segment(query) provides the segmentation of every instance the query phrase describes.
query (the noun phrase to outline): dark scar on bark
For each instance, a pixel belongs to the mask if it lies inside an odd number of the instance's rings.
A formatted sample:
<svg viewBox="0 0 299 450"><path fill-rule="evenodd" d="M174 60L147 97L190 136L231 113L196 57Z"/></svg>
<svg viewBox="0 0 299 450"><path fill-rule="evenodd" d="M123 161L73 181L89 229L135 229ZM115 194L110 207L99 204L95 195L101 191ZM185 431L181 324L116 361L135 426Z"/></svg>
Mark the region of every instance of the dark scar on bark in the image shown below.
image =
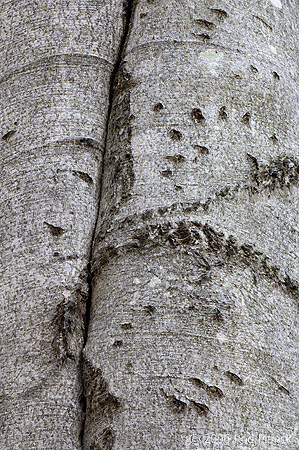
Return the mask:
<svg viewBox="0 0 299 450"><path fill-rule="evenodd" d="M55 226L49 223L44 221L44 224L47 225L48 228L50 232L53 236L61 236L65 231L64 229L58 226Z"/></svg>
<svg viewBox="0 0 299 450"><path fill-rule="evenodd" d="M239 385L240 386L244 384L241 378L237 375L236 374L229 371L226 371L225 374L231 381Z"/></svg>

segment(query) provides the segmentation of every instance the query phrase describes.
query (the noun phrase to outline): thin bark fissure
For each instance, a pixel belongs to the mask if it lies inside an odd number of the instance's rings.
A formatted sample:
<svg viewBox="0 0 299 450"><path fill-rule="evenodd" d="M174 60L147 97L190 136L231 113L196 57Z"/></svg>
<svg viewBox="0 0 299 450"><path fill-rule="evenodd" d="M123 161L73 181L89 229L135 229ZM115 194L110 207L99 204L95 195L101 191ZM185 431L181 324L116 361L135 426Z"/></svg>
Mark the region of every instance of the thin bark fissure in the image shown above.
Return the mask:
<svg viewBox="0 0 299 450"><path fill-rule="evenodd" d="M125 22L123 35L121 39L117 59L112 72L110 80L110 86L108 110L107 114L105 136L102 157L102 165L100 179L99 195L96 215L96 219L93 231L89 255L89 261L88 268L90 274L90 269L93 245L94 243L102 196L103 188L104 161L107 145L109 126L113 103L115 82L123 57L124 52L126 47L133 10L134 0L127 0L124 4L124 18ZM82 395L81 400L83 415L84 416L80 436L82 448L84 448L84 434L87 406L87 401L86 394L84 390L84 381L83 377L84 371L84 359L82 353L80 363L80 374L82 382ZM89 276L88 281L89 289L86 304L85 327L84 343L83 348L85 347L87 339L90 316L92 293L92 286L91 277Z"/></svg>

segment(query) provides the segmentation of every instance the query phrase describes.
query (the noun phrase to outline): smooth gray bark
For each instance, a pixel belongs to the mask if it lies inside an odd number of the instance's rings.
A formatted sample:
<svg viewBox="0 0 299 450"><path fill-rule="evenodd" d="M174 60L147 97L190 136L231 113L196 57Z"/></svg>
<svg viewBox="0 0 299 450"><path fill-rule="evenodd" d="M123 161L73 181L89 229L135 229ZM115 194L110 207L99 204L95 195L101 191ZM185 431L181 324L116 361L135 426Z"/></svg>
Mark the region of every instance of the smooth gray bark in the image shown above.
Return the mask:
<svg viewBox="0 0 299 450"><path fill-rule="evenodd" d="M86 361L85 374L87 405L84 448L89 449L266 449L298 449L298 249L298 37L299 10L297 2L243 1L138 1L134 8L129 36L116 82L106 150L102 196L92 264L93 286L91 317L85 354Z"/></svg>
<svg viewBox="0 0 299 450"><path fill-rule="evenodd" d="M1 379L0 448L11 449L165 450L239 449L298 449L298 231L298 188L299 172L298 137L298 71L299 9L296 1L141 0L125 2L118 0L33 1L17 0L0 4L0 57L1 203ZM85 350L85 307L89 308L89 266L93 236L91 312Z"/></svg>
<svg viewBox="0 0 299 450"><path fill-rule="evenodd" d="M88 268L92 239L97 213L110 91L110 80L117 57L125 23L122 1L77 0L73 1L57 0L19 0L0 2L0 50L1 78L0 82L1 208L0 212L1 228L1 377L0 449L23 449L54 449L77 450L82 448L83 405L81 355L84 339L85 305L88 298Z"/></svg>

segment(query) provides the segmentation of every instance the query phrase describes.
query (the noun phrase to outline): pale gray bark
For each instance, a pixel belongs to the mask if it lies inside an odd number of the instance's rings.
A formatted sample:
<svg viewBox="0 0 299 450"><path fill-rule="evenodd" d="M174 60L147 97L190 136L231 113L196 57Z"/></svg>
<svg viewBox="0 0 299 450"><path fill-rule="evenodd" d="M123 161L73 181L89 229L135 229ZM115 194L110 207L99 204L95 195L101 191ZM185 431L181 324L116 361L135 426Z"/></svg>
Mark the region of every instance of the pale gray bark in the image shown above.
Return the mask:
<svg viewBox="0 0 299 450"><path fill-rule="evenodd" d="M77 449L99 450L200 449L298 449L299 443L297 428L298 418L298 186L299 174L298 135L298 4L294 1L143 0L124 2L119 0L33 1L17 0L0 4L1 34L1 202L1 374L0 449ZM89 303L88 263L97 219L92 264L92 301L87 342L84 351L85 302Z"/></svg>
<svg viewBox="0 0 299 450"><path fill-rule="evenodd" d="M125 23L122 1L73 0L19 0L1 2L0 9L1 33L0 55L1 73L0 87L1 203L1 381L0 448L13 450L22 449L80 449L84 414L82 400L81 354L84 338L85 305L88 298L88 267L93 233L97 214L103 153L110 93L110 80L118 54Z"/></svg>
<svg viewBox="0 0 299 450"><path fill-rule="evenodd" d="M297 2L213 0L165 1L143 1L134 6L129 36L116 82L107 143L101 205L94 249L92 310L85 356L85 377L87 404L84 448L89 449L297 449L298 445L298 281L298 181L299 177L298 132L298 26L299 12Z"/></svg>

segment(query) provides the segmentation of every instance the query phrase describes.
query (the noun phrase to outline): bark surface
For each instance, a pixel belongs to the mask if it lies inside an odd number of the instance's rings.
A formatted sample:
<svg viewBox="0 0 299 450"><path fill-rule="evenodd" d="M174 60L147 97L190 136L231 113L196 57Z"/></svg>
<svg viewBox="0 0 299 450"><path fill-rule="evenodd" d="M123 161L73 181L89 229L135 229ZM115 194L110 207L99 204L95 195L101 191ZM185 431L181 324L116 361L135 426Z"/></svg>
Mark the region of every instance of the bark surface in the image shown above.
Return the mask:
<svg viewBox="0 0 299 450"><path fill-rule="evenodd" d="M0 2L0 85L1 207L0 211L1 231L0 249L1 259L1 377L0 448L10 450L41 449L77 450L82 449L84 402L82 382L82 349L85 337L86 307L89 297L89 266L92 239L97 215L110 93L110 82L118 54L125 23L123 1L77 0L73 1L59 0L13 0Z"/></svg>
<svg viewBox="0 0 299 450"><path fill-rule="evenodd" d="M141 0L132 5L131 21L122 59L115 82L105 155L102 196L92 261L93 294L84 369L87 409L83 447L90 450L209 449L298 449L298 443L298 250L298 190L299 168L298 139L298 4L294 1L207 1Z"/></svg>

